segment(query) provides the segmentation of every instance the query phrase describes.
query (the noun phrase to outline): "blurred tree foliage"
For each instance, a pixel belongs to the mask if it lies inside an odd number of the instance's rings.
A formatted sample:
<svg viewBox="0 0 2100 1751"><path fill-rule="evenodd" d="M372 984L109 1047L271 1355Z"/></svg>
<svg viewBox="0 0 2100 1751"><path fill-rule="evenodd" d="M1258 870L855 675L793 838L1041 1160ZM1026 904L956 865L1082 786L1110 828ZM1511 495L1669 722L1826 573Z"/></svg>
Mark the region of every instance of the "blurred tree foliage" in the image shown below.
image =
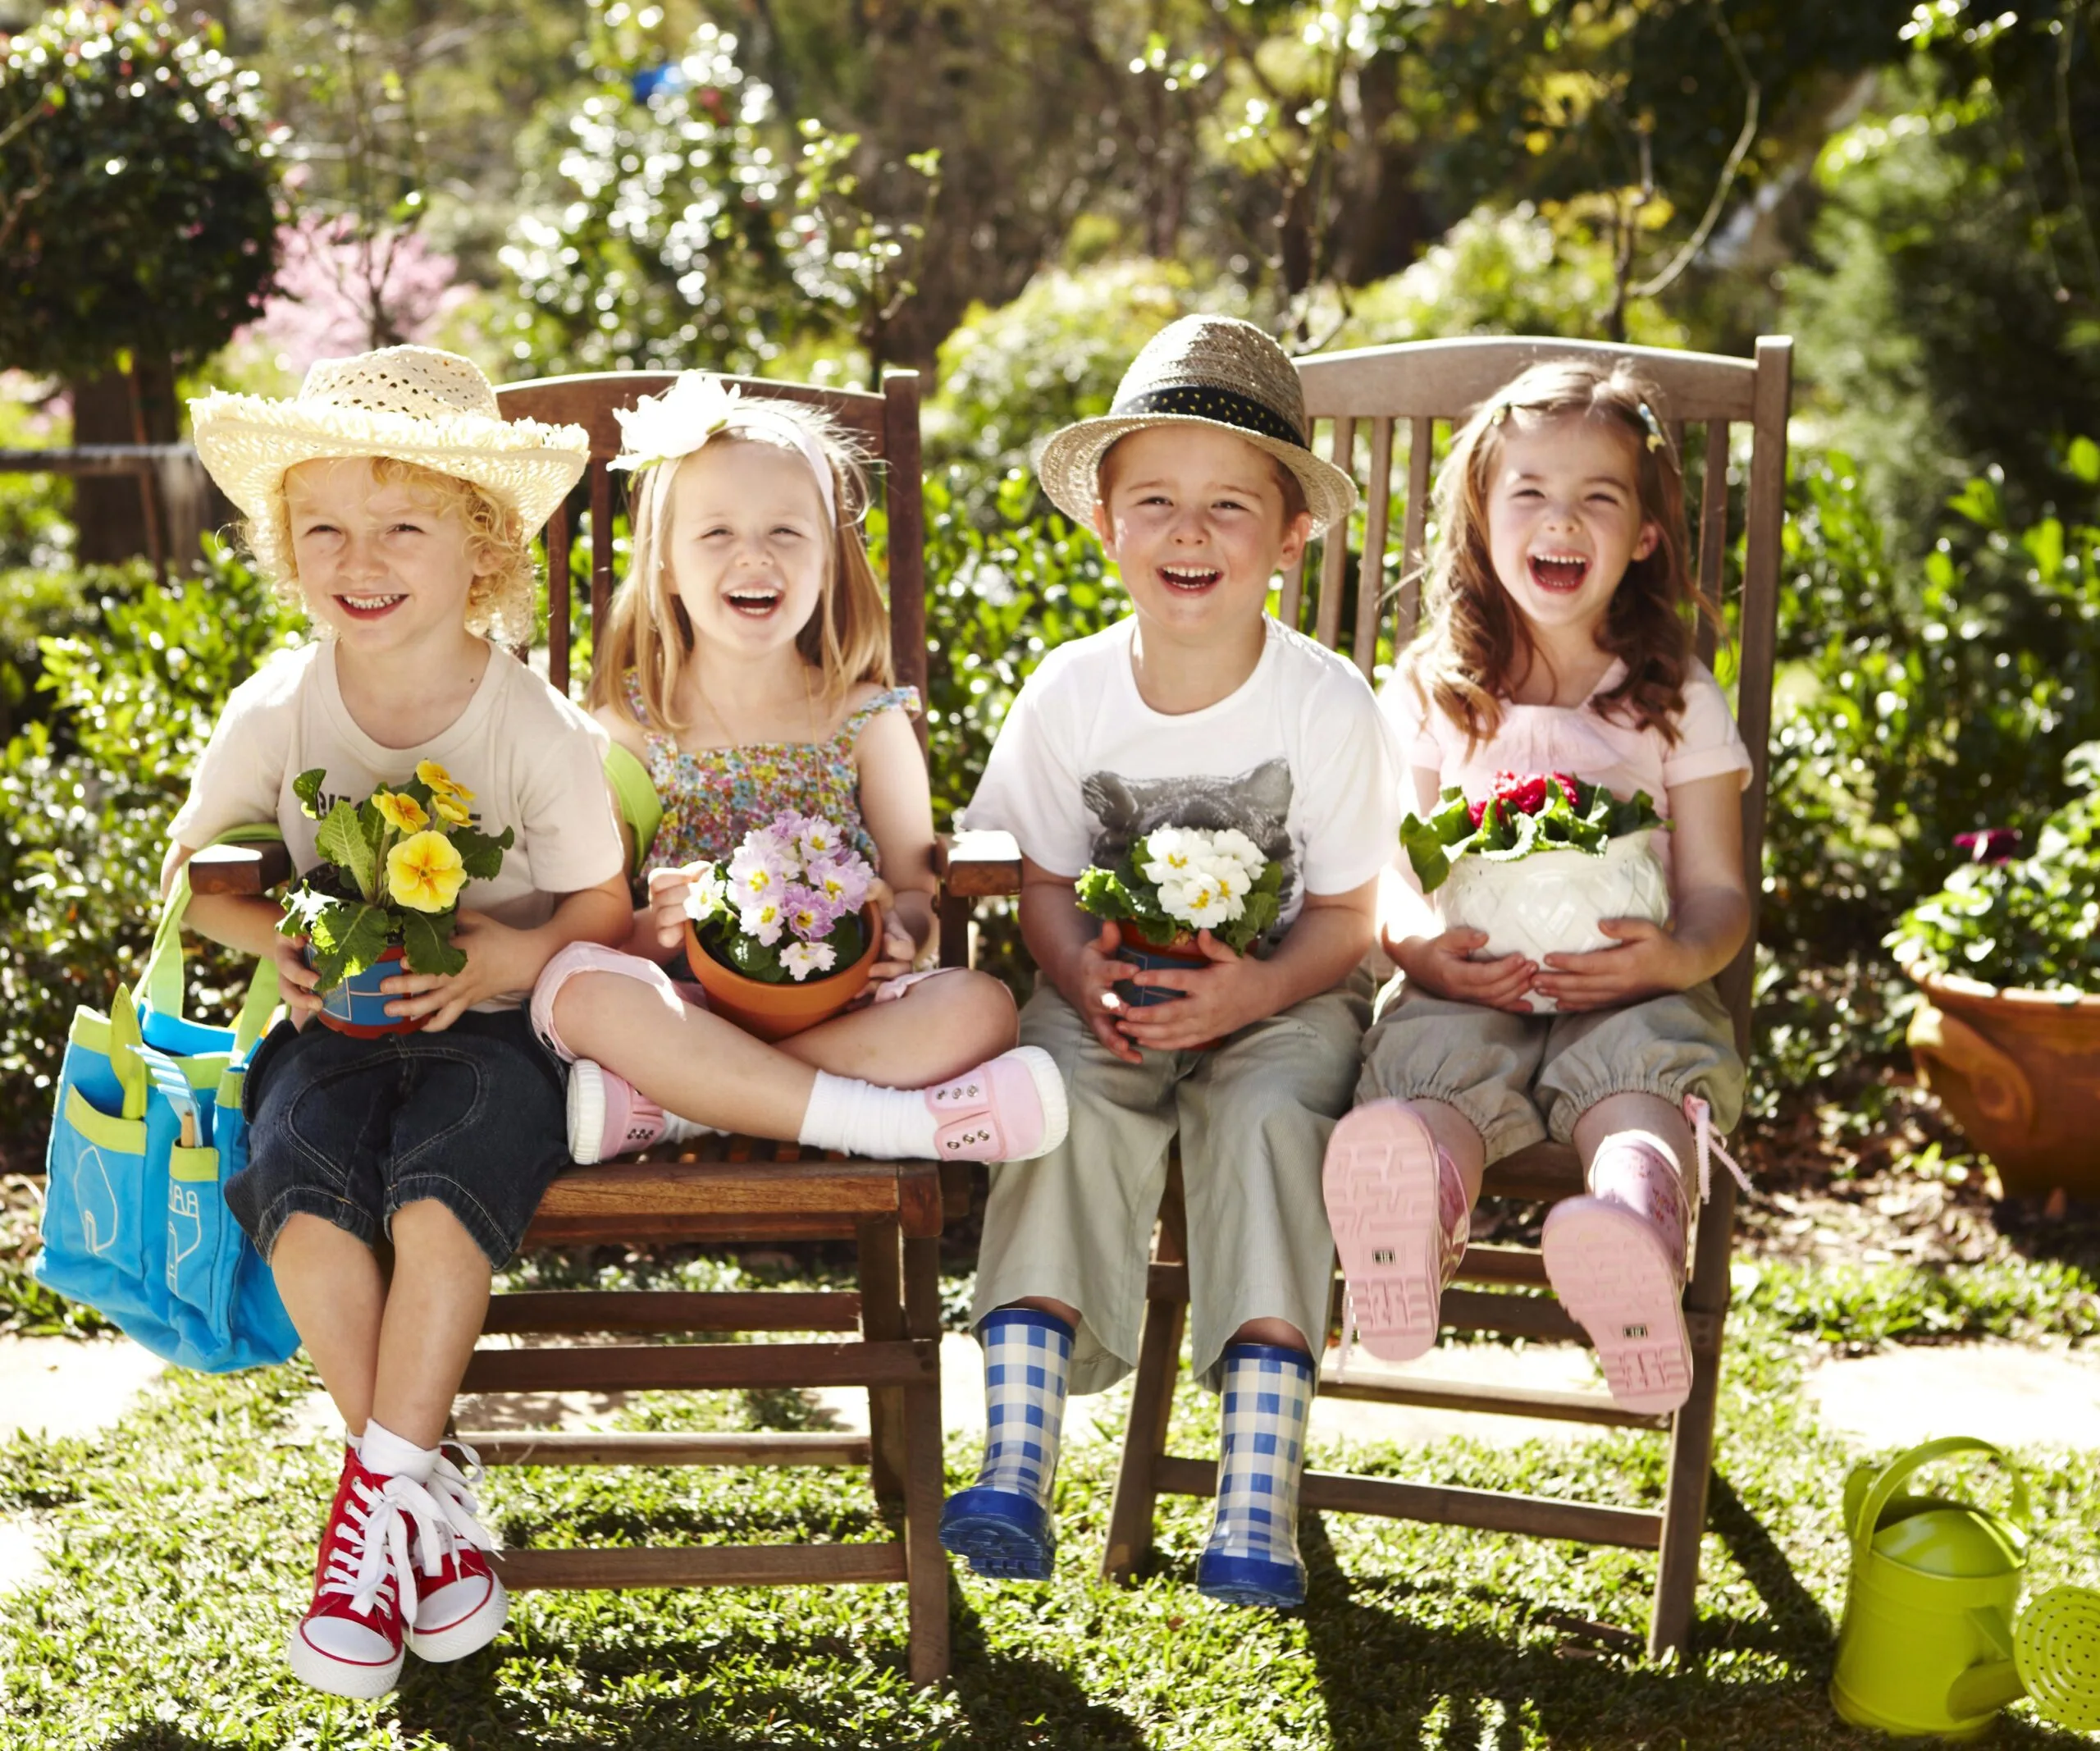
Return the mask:
<svg viewBox="0 0 2100 1751"><path fill-rule="evenodd" d="M215 29L199 34L161 6L64 7L0 45L0 365L84 379L109 370L122 353L195 358L213 351L258 308L272 271L276 170L253 75L226 57Z"/></svg>

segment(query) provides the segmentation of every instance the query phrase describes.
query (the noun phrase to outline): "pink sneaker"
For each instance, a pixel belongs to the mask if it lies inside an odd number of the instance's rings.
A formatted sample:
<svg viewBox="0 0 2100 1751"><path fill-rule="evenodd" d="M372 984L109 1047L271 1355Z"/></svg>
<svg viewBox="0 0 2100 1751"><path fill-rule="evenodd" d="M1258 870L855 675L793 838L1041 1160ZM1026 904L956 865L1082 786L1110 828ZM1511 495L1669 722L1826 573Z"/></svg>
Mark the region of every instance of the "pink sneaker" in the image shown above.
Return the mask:
<svg viewBox="0 0 2100 1751"><path fill-rule="evenodd" d="M1393 1361L1413 1360L1433 1346L1440 1328L1440 1294L1455 1275L1466 1246L1470 1222L1462 1182L1441 1153L1425 1122L1404 1102L1381 1099L1356 1108L1337 1122L1325 1154L1322 1177L1325 1200L1349 1294L1344 1320L1372 1356Z"/></svg>
<svg viewBox="0 0 2100 1751"><path fill-rule="evenodd" d="M624 1154L640 1153L661 1141L678 1145L712 1133L713 1128L669 1114L626 1081L591 1060L578 1059L570 1064L567 1090L567 1113L571 1158L578 1164L587 1165Z"/></svg>
<svg viewBox="0 0 2100 1751"><path fill-rule="evenodd" d="M935 1159L1008 1162L1031 1159L1054 1150L1067 1136L1069 1120L1066 1090L1054 1060L1042 1048L1021 1045L949 1081L923 1090L923 1096L936 1122Z"/></svg>
<svg viewBox="0 0 2100 1751"><path fill-rule="evenodd" d="M1681 1301L1685 1274L1682 1221L1673 1246L1663 1224L1612 1198L1586 1196L1563 1200L1548 1214L1541 1243L1549 1282L1558 1298L1591 1337L1614 1401L1627 1410L1655 1414L1673 1412L1690 1394L1692 1356Z"/></svg>

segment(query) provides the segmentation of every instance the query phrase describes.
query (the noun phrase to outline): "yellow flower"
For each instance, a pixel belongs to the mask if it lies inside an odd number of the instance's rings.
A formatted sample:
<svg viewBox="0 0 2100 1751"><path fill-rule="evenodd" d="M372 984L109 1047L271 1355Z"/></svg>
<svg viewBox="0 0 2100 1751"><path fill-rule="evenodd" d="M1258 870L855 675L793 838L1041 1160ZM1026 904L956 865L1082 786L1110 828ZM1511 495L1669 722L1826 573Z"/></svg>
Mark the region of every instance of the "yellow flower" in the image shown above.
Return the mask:
<svg viewBox="0 0 2100 1751"><path fill-rule="evenodd" d="M434 830L418 833L396 844L387 856L387 874L390 893L395 903L428 913L443 912L452 906L467 880L461 856L443 834Z"/></svg>
<svg viewBox="0 0 2100 1751"><path fill-rule="evenodd" d="M437 816L448 824L454 826L468 825L471 818L470 812L463 803L451 795L437 792L433 798L433 807Z"/></svg>
<svg viewBox="0 0 2100 1751"><path fill-rule="evenodd" d="M429 825L429 816L418 802L408 794L381 792L374 794L373 802L385 820L397 830L404 834L415 834Z"/></svg>
<svg viewBox="0 0 2100 1751"><path fill-rule="evenodd" d="M450 798L463 803L475 800L475 794L454 781L443 766L436 762L427 760L418 763L416 777L431 789L436 798Z"/></svg>

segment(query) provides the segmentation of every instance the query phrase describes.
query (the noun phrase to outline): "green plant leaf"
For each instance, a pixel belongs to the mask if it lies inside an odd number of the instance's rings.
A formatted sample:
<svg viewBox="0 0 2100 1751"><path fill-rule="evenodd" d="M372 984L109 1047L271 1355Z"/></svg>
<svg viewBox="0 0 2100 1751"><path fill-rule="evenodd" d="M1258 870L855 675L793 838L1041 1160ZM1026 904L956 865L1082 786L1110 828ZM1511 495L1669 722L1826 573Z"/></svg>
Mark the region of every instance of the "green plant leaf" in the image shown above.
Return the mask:
<svg viewBox="0 0 2100 1751"><path fill-rule="evenodd" d="M488 880L499 873L504 853L514 843L514 830L507 825L500 835L491 836L468 826L453 828L449 834L450 841L460 855L465 872L471 880Z"/></svg>
<svg viewBox="0 0 2100 1751"><path fill-rule="evenodd" d="M452 926L460 914L455 911L436 913L407 911L401 913L401 960L411 973L434 973L442 979L466 970L466 951L452 947Z"/></svg>
<svg viewBox="0 0 2100 1751"><path fill-rule="evenodd" d="M317 835L317 849L320 856L349 876L362 896L369 900L377 894L377 862L376 839L369 837L357 807L345 800L336 802L322 823Z"/></svg>
<svg viewBox="0 0 2100 1751"><path fill-rule="evenodd" d="M377 963L390 942L391 921L386 908L362 903L337 902L315 917L310 935L310 952L319 991L324 993Z"/></svg>
<svg viewBox="0 0 2100 1751"><path fill-rule="evenodd" d="M319 803L321 789L326 778L326 768L315 768L302 772L293 781L293 790L302 803L303 811L310 818L321 819Z"/></svg>

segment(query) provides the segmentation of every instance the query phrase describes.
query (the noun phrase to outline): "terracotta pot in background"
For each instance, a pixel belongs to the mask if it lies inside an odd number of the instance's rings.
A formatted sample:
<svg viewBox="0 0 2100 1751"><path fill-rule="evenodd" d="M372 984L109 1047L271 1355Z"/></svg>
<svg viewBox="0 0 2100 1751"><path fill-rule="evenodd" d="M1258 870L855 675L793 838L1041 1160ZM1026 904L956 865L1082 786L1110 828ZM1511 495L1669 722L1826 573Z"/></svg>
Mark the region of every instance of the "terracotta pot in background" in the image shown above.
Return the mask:
<svg viewBox="0 0 2100 1751"><path fill-rule="evenodd" d="M427 1017L398 1018L386 1015L385 1005L393 999L378 989L383 981L402 972L403 949L397 944L390 946L372 967L343 981L323 996L318 1021L331 1030L355 1038L371 1039L422 1030Z"/></svg>
<svg viewBox="0 0 2100 1751"><path fill-rule="evenodd" d="M692 922L686 923L687 957L694 977L706 990L710 1008L757 1038L774 1042L837 1016L865 988L882 944L880 909L870 901L860 913L867 941L862 953L849 966L799 983L790 980L775 985L752 979L719 961L700 940Z"/></svg>
<svg viewBox="0 0 2100 1751"><path fill-rule="evenodd" d="M2006 1196L2046 1196L2060 1187L2071 1198L2100 1199L2100 996L2072 997L2025 989L2002 989L1957 976L1929 976L1906 967L1926 998L1911 1019L1907 1040L1921 1084L1938 1099L1972 1142L1991 1158Z"/></svg>

